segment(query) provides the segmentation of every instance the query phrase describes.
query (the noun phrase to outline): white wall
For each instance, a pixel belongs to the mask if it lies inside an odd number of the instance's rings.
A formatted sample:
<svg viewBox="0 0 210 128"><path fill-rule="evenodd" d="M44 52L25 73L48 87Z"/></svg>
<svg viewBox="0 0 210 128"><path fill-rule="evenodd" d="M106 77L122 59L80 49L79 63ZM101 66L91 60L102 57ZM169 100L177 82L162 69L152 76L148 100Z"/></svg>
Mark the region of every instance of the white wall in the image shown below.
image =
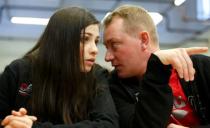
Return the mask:
<svg viewBox="0 0 210 128"><path fill-rule="evenodd" d="M3 39L5 40L0 40L0 72L2 72L4 70L5 66L9 64L11 61L21 57L30 49L35 45L34 41L30 40L23 40Z"/></svg>

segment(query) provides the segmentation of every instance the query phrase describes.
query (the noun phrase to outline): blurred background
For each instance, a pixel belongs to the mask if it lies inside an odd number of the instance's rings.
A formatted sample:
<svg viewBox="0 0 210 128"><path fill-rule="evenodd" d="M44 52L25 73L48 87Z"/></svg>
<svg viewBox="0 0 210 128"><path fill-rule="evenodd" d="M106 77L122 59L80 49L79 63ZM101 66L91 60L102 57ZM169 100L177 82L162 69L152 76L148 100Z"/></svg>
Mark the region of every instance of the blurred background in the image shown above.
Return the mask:
<svg viewBox="0 0 210 128"><path fill-rule="evenodd" d="M77 6L84 7L91 11L98 19L98 20L102 20L107 13L120 5L126 4L130 4L142 6L149 11L154 20L157 25L161 49L164 49L178 47L201 46L206 46L210 48L210 0L0 0L0 72L13 60L22 57L24 54L26 52L33 47L38 39L42 33L47 23L49 18L53 13L57 9L67 6ZM99 46L99 55L97 59L97 62L106 67L111 68L110 64L106 63L104 60L105 49L102 43L97 46ZM24 18L40 18L33 22L25 22L29 20ZM210 55L209 51L206 55Z"/></svg>

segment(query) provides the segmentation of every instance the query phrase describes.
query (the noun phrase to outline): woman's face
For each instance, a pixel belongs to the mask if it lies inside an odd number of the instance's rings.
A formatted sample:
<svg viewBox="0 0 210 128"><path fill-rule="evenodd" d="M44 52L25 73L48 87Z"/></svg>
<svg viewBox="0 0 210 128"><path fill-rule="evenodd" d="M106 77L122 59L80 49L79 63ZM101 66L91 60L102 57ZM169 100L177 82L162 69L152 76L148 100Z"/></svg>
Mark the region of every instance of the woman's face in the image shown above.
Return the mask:
<svg viewBox="0 0 210 128"><path fill-rule="evenodd" d="M89 72L94 64L96 59L96 56L98 52L97 44L99 41L99 25L97 24L93 24L88 26L85 28L85 32L83 29L81 32L81 37L80 48L81 66L82 72ZM83 61L84 59L84 63Z"/></svg>

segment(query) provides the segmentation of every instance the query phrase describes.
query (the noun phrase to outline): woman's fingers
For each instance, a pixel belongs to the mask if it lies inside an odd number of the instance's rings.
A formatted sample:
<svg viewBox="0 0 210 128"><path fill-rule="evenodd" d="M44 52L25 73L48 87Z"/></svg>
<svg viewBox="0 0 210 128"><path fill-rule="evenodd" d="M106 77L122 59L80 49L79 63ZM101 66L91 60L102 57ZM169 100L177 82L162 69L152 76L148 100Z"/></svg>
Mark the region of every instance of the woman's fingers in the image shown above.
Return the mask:
<svg viewBox="0 0 210 128"><path fill-rule="evenodd" d="M27 110L24 108L20 108L19 111L12 110L11 114L15 116L23 116L27 114Z"/></svg>
<svg viewBox="0 0 210 128"><path fill-rule="evenodd" d="M36 122L37 118L34 116L27 116L29 115L22 116L18 116L11 115L7 116L2 122L1 125L5 126L10 124L11 125L12 121L14 124L14 120L16 124L16 122L20 122L17 124L21 123L28 124L28 125L32 125L35 120Z"/></svg>
<svg viewBox="0 0 210 128"><path fill-rule="evenodd" d="M166 50L160 50L155 52L154 54L156 54L159 58L163 64L167 65L171 64L174 69L176 69L177 72L180 78L184 78L186 82L187 81L191 80L190 81L194 80L195 69L194 69L192 61L190 57L190 55L196 54L203 53L208 51L208 47L192 47L188 48L178 48Z"/></svg>

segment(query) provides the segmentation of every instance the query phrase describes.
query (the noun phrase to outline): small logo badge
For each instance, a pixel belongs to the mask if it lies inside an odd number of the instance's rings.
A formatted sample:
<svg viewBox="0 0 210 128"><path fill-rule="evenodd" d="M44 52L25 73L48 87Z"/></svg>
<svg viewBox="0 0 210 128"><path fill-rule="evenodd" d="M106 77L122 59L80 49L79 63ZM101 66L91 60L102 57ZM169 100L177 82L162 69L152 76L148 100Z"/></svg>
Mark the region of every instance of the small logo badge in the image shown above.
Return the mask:
<svg viewBox="0 0 210 128"><path fill-rule="evenodd" d="M32 84L21 83L20 86L19 90L19 94L23 96L26 96L30 94L32 90Z"/></svg>

